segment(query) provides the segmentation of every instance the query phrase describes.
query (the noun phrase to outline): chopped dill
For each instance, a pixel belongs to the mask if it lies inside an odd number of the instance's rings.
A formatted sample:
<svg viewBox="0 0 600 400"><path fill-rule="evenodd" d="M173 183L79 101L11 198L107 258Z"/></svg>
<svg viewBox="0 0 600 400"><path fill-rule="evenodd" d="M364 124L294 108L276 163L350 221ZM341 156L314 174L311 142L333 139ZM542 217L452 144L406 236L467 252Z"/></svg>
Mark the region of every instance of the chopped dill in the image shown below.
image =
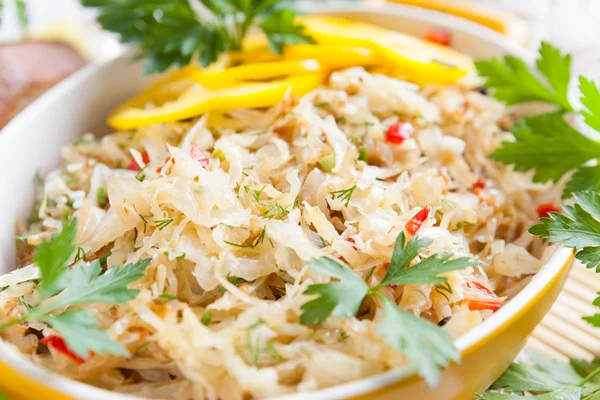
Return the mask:
<svg viewBox="0 0 600 400"><path fill-rule="evenodd" d="M260 197L265 189L266 187L266 185L265 185L259 190L254 190L252 196L255 200L255 201L259 202L260 201ZM247 189L246 192L248 192Z"/></svg>
<svg viewBox="0 0 600 400"><path fill-rule="evenodd" d="M450 301L448 294L453 294L453 290L448 281L447 281L440 284L435 285L434 289L437 293L441 295L448 301Z"/></svg>
<svg viewBox="0 0 600 400"><path fill-rule="evenodd" d="M337 198L343 201L344 201L345 207L348 207L352 196L355 189L356 189L356 185L355 185L350 188L345 190L341 190L330 192L330 194L332 194L334 199Z"/></svg>
<svg viewBox="0 0 600 400"><path fill-rule="evenodd" d="M155 221L155 226L161 231L171 223L173 222L173 219L162 219L164 220L159 220Z"/></svg>
<svg viewBox="0 0 600 400"><path fill-rule="evenodd" d="M282 219L291 212L283 207L280 203L276 201L276 202L272 204L262 203L258 203L262 206L266 208L260 215L260 217L268 219Z"/></svg>
<svg viewBox="0 0 600 400"><path fill-rule="evenodd" d="M165 301L167 302L175 300L177 300L177 296L172 295L167 293L162 293L159 297L160 299Z"/></svg>

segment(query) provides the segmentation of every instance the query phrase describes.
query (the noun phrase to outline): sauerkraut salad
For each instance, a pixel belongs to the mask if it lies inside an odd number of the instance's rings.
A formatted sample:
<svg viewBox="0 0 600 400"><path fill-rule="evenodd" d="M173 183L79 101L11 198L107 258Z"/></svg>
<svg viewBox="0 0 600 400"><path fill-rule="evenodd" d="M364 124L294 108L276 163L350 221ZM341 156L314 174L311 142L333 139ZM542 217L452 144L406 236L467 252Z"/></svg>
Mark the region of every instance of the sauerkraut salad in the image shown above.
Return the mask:
<svg viewBox="0 0 600 400"><path fill-rule="evenodd" d="M331 73L327 84L301 97L289 95L273 108L212 111L199 118L155 125L100 137L88 133L62 151L62 165L39 182L39 202L30 224L20 223L17 243L20 268L0 278L3 323L22 316L36 300L36 283L41 271L33 264L36 248L76 219L75 247L69 262L73 269L97 259L98 275L109 267L149 261L129 288L139 291L120 304L90 303L84 306L109 336L127 351L89 352L86 357L66 345L54 325L29 319L4 331L3 336L33 362L58 373L103 388L144 397L172 399L247 399L310 391L364 378L414 362L410 349L392 345L381 329L390 302L438 330L458 337L483 322L525 286L540 267L545 247L526 230L537 218L537 205L556 199L560 193L486 157L511 135L506 132L513 120L504 106L473 85L419 86L357 67ZM344 283L344 275L328 274L309 265L325 258L349 269L359 280L356 287L376 288L377 295L365 298L352 313L328 302L321 317L306 317L311 300L332 300L315 289L331 283ZM447 270L426 284L381 284L395 258L405 254L406 269L432 257L440 263L463 260L465 268ZM418 334L421 325L390 327L403 330L402 335ZM406 257L410 244L420 243L412 257Z"/></svg>

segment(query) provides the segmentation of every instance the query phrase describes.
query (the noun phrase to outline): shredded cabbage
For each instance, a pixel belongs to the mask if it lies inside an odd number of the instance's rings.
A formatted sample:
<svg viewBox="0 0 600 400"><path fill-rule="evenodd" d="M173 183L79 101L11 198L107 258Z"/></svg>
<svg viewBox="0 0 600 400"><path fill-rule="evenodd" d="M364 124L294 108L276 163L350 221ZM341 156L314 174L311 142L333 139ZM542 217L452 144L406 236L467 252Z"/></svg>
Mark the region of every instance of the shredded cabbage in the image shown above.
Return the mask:
<svg viewBox="0 0 600 400"><path fill-rule="evenodd" d="M358 318L328 318L321 327L304 327L299 319L307 285L330 280L307 269L306 261L326 254L345 261L359 276L380 282L391 259L395 240L420 209L432 208L416 235L433 241L422 257L440 251L477 258L485 266L446 273L447 286L415 285L383 287L382 292L407 310L434 323L445 321L444 329L461 336L492 313L469 308L470 302L506 301L496 293L515 293L539 269L543 245L525 232L535 216L535 206L560 192L531 182L530 177L489 161L486 156L503 141L506 112L499 103L466 86L424 88L357 68L332 73L329 84L299 99L289 96L273 109L212 112L196 120L163 124L76 143L65 148L63 165L46 177L35 221L26 232L27 244L20 252L20 262L30 265L0 277L0 305L6 310L18 308L18 298L32 298L39 272L30 260L35 246L61 227L63 217L78 217L77 243L90 259L104 256L108 265L121 265L149 257L153 260L144 277L133 284L140 292L136 299L122 306L93 305L91 310L110 334L130 351L133 357L95 356L81 366L73 363L59 353L43 351L33 330L48 332L44 324L36 323L4 337L42 366L91 384L129 394L170 399L234 399L259 398L318 389L370 376L406 363L403 355L392 350L375 331L383 311L368 301ZM398 121L412 124L416 133L399 145L386 142L386 130ZM332 154L336 163L330 171L322 170L318 161ZM206 162L194 158L194 149L205 152ZM134 159L141 171L125 169ZM473 281L487 287L490 294L475 288ZM106 204L101 204L98 193L106 193Z"/></svg>

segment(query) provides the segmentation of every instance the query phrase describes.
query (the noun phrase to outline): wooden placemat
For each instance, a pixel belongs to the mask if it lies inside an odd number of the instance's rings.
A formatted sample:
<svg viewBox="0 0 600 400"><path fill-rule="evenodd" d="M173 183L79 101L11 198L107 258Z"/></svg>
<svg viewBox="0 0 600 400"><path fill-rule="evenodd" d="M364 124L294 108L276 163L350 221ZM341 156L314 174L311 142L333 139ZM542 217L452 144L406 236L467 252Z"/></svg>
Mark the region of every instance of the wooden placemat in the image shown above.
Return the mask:
<svg viewBox="0 0 600 400"><path fill-rule="evenodd" d="M577 261L571 270L570 275L562 291L552 309L533 333L526 344L526 348L547 357L560 359L577 358L589 359L600 356L600 329L593 327L581 319L582 316L592 315L600 311L598 307L592 306L592 301L598 296L596 292L600 291L600 274L596 273L594 269L587 269Z"/></svg>

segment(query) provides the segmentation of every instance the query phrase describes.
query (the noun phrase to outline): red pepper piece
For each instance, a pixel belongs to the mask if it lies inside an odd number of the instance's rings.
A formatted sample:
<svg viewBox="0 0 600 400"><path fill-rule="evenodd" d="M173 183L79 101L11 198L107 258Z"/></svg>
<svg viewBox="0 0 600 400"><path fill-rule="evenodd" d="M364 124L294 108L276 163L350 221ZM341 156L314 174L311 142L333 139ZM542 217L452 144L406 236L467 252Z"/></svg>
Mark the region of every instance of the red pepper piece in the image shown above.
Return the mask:
<svg viewBox="0 0 600 400"><path fill-rule="evenodd" d="M357 250L357 248L355 245L354 247L355 241L352 237L348 238L346 240L354 245L352 246L354 250Z"/></svg>
<svg viewBox="0 0 600 400"><path fill-rule="evenodd" d="M477 195L481 194L481 190L485 189L487 185L486 181L484 179L480 178L474 185L472 189L472 192Z"/></svg>
<svg viewBox="0 0 600 400"><path fill-rule="evenodd" d="M200 149L196 144L192 144L191 148L190 149L190 155L192 158L200 163L202 167L205 167L209 165L209 155Z"/></svg>
<svg viewBox="0 0 600 400"><path fill-rule="evenodd" d="M491 310L494 312L498 311L502 306L502 303L497 302L477 301L469 300L468 302L468 306L469 310L475 310L479 311L486 310Z"/></svg>
<svg viewBox="0 0 600 400"><path fill-rule="evenodd" d="M86 363L86 359L81 357L70 349L67 346L64 340L59 336L54 335L50 335L42 339L40 342L45 345L53 348L63 354L69 358L74 362L78 364ZM92 355L90 352L90 358Z"/></svg>
<svg viewBox="0 0 600 400"><path fill-rule="evenodd" d="M162 169L166 167L168 163L172 161L172 163L174 166L176 161L174 158L170 157L166 157L164 162L163 165L157 168L156 171L157 174L160 174Z"/></svg>
<svg viewBox="0 0 600 400"><path fill-rule="evenodd" d="M140 171L141 169L136 160L132 158L131 162L127 168L129 170L136 171ZM147 165L150 161L149 156L147 152L142 152L141 154L143 162Z"/></svg>
<svg viewBox="0 0 600 400"><path fill-rule="evenodd" d="M549 212L560 212L560 210L558 207L551 203L545 203L540 205L537 209L537 213L540 218L548 218L549 216Z"/></svg>
<svg viewBox="0 0 600 400"><path fill-rule="evenodd" d="M481 291L487 294L492 296L496 296L490 289L480 283L476 281L469 281L468 283L467 281L467 286L472 289L476 289Z"/></svg>
<svg viewBox="0 0 600 400"><path fill-rule="evenodd" d="M445 46L450 46L452 39L451 33L447 30L440 28L437 28L430 30L425 34L424 39L431 42L439 44Z"/></svg>
<svg viewBox="0 0 600 400"><path fill-rule="evenodd" d="M396 122L390 126L386 132L385 141L389 143L396 144L401 144L407 139L411 137L414 133L414 128L411 123L405 122Z"/></svg>
<svg viewBox="0 0 600 400"><path fill-rule="evenodd" d="M420 229L423 223L428 217L431 210L430 206L426 206L426 207L417 212L406 224L405 227L406 231L412 236L414 236L416 232Z"/></svg>

